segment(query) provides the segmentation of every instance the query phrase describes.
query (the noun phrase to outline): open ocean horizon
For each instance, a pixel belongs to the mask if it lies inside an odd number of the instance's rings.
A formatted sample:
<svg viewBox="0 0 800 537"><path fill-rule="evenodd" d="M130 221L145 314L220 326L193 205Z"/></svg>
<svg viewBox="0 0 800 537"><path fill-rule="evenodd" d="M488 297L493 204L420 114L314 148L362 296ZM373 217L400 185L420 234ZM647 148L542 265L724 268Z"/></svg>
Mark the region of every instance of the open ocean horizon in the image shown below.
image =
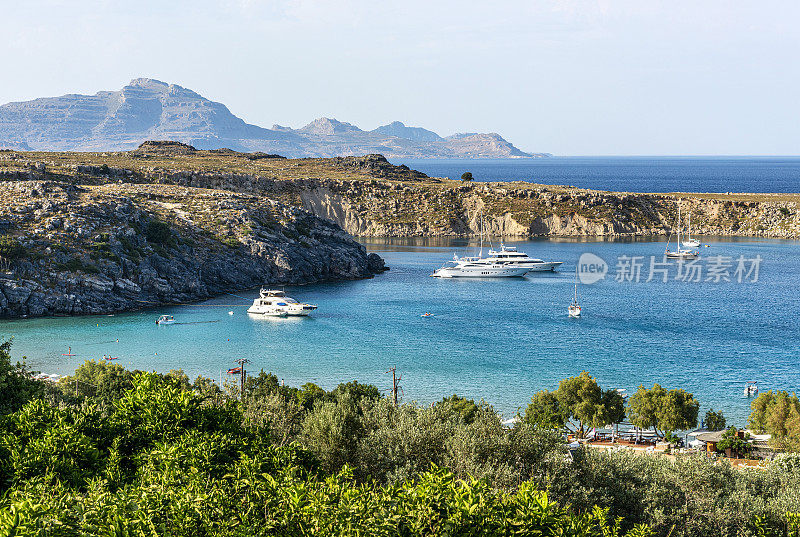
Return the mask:
<svg viewBox="0 0 800 537"><path fill-rule="evenodd" d="M389 159L395 164L405 164L430 176L457 179L466 171L470 171L476 181L520 181L551 185L563 185L589 189L646 193L687 192L716 193L800 193L800 156L701 156L697 157L675 156L629 156L554 156L534 159Z"/></svg>

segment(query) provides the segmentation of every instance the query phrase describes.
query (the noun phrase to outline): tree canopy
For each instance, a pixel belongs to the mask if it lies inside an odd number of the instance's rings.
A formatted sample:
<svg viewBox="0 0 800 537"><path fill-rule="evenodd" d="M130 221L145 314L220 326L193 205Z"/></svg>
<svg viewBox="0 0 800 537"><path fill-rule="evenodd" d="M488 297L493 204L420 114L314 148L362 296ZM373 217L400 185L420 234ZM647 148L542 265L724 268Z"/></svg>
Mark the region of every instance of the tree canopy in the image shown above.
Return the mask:
<svg viewBox="0 0 800 537"><path fill-rule="evenodd" d="M762 392L751 404L751 413L748 420L749 425L756 433L766 433L772 435L771 442L778 447L792 451L800 451L800 401L796 394L790 394L785 391L775 391Z"/></svg>
<svg viewBox="0 0 800 537"><path fill-rule="evenodd" d="M705 428L711 431L718 431L722 430L726 428L726 419L721 411L716 411L712 408L706 412L704 422Z"/></svg>
<svg viewBox="0 0 800 537"><path fill-rule="evenodd" d="M18 410L26 402L34 396L42 394L43 390L43 384L30 378L30 372L23 362L12 363L10 354L11 340L0 343L0 415Z"/></svg>
<svg viewBox="0 0 800 537"><path fill-rule="evenodd" d="M461 180L465 182L469 182L473 181L473 175L471 172L467 171L461 175Z"/></svg>
<svg viewBox="0 0 800 537"><path fill-rule="evenodd" d="M664 432L689 429L696 426L699 409L699 403L694 399L692 394L682 389L667 390L658 384L654 384L652 388L648 389L641 385L628 402L627 414L632 424L644 429L653 428L658 436L664 437Z"/></svg>
<svg viewBox="0 0 800 537"><path fill-rule="evenodd" d="M621 422L625 417L624 399L616 389L603 390L591 375L584 371L580 375L562 380L554 393L544 390L536 393L527 407L523 420L532 426L549 429L571 428L581 438L586 435L588 427L599 427Z"/></svg>

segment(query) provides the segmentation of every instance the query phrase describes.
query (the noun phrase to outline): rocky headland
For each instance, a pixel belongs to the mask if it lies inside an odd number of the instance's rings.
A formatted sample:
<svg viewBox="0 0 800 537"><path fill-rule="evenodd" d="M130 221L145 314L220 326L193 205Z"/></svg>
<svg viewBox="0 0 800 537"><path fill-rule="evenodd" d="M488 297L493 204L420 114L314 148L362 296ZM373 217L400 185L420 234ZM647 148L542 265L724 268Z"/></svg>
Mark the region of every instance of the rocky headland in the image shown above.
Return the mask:
<svg viewBox="0 0 800 537"><path fill-rule="evenodd" d="M0 181L0 317L110 313L165 304L187 303L266 284L302 284L320 281L367 278L383 269L383 261L376 254L369 254L335 223L316 217L302 209L253 195L217 190L162 185L118 183L99 185L77 185L58 180Z"/></svg>
<svg viewBox="0 0 800 537"><path fill-rule="evenodd" d="M800 238L799 194L648 194L609 192L527 183L469 183L433 178L404 166L393 166L380 155L326 159L287 159L274 154L196 149L185 144L149 142L133 151L106 153L59 153L0 151L0 316L97 313L133 309L150 305L193 301L266 283L296 283L367 277L383 268L379 257L367 254L349 235L395 237L467 237L477 235L481 214L491 235L522 238L532 236L606 238L671 234L675 231L678 208L692 215L692 232L699 235Z"/></svg>

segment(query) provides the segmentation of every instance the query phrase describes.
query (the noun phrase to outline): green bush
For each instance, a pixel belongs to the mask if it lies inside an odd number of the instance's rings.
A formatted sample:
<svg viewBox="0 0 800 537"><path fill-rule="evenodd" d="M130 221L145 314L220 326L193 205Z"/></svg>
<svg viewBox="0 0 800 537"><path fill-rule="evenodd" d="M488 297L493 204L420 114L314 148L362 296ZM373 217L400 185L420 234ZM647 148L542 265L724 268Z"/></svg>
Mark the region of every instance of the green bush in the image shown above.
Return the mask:
<svg viewBox="0 0 800 537"><path fill-rule="evenodd" d="M145 230L145 235L148 242L159 244L166 244L170 241L172 234L170 227L167 223L155 219L149 221Z"/></svg>
<svg viewBox="0 0 800 537"><path fill-rule="evenodd" d="M40 396L44 394L43 384L34 380L30 377L31 373L23 362L12 363L10 351L11 347L11 341L0 342L0 416L17 410L33 397Z"/></svg>
<svg viewBox="0 0 800 537"><path fill-rule="evenodd" d="M0 257L11 260L19 259L26 255L26 248L16 240L8 236L0 237Z"/></svg>

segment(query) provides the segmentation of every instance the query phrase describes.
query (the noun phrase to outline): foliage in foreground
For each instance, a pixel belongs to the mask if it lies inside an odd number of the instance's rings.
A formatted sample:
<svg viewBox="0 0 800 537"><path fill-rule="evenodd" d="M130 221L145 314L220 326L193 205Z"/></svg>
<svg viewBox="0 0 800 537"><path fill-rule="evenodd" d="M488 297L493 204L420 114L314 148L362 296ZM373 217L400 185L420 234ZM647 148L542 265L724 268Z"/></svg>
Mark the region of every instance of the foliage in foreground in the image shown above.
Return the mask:
<svg viewBox="0 0 800 537"><path fill-rule="evenodd" d="M570 460L561 437L544 425L524 422L508 429L490 406L452 395L427 408L408 403L396 407L373 386L350 382L328 392L310 383L298 388L281 385L276 376L264 373L248 378L242 403L233 400L238 393L200 377L192 383L181 371L148 375L147 396L135 397L140 374L115 364L87 362L53 391L19 373L9 386L23 387L13 413L0 419L0 518L7 527L50 524L50 530L31 529L28 534L63 535L151 535L340 534L414 535L423 517L442 534L516 534L496 525L498 511L511 519L522 489L546 491L550 506L573 525L596 524L589 534L603 535L596 508L606 509L607 525L612 528L619 516L621 532L631 531L636 523L649 525L657 535L718 537L797 534L796 516L786 514L800 511L800 455L783 455L761 470L740 470L699 456L671 459L582 449ZM463 497L483 497L474 509L489 518L463 523ZM42 396L53 402L32 401L19 410L28 398ZM566 535L582 534L558 527Z"/></svg>
<svg viewBox="0 0 800 537"><path fill-rule="evenodd" d="M553 502L530 483L523 483L515 492L499 492L483 479L458 480L451 471L434 466L412 481L392 486L358 483L347 465L333 475L320 472L312 459L296 446L278 447L271 445L264 430L244 426L240 410L231 404L206 406L198 395L181 387L179 380L143 373L134 376L133 385L105 415L92 405L60 409L40 400L32 400L17 412L4 417L0 429L0 486L7 492L0 504L0 534L5 535L362 535L622 535L619 520L609 520L607 510L596 508L583 514L570 513ZM643 536L652 534L646 527L636 526L624 535Z"/></svg>

